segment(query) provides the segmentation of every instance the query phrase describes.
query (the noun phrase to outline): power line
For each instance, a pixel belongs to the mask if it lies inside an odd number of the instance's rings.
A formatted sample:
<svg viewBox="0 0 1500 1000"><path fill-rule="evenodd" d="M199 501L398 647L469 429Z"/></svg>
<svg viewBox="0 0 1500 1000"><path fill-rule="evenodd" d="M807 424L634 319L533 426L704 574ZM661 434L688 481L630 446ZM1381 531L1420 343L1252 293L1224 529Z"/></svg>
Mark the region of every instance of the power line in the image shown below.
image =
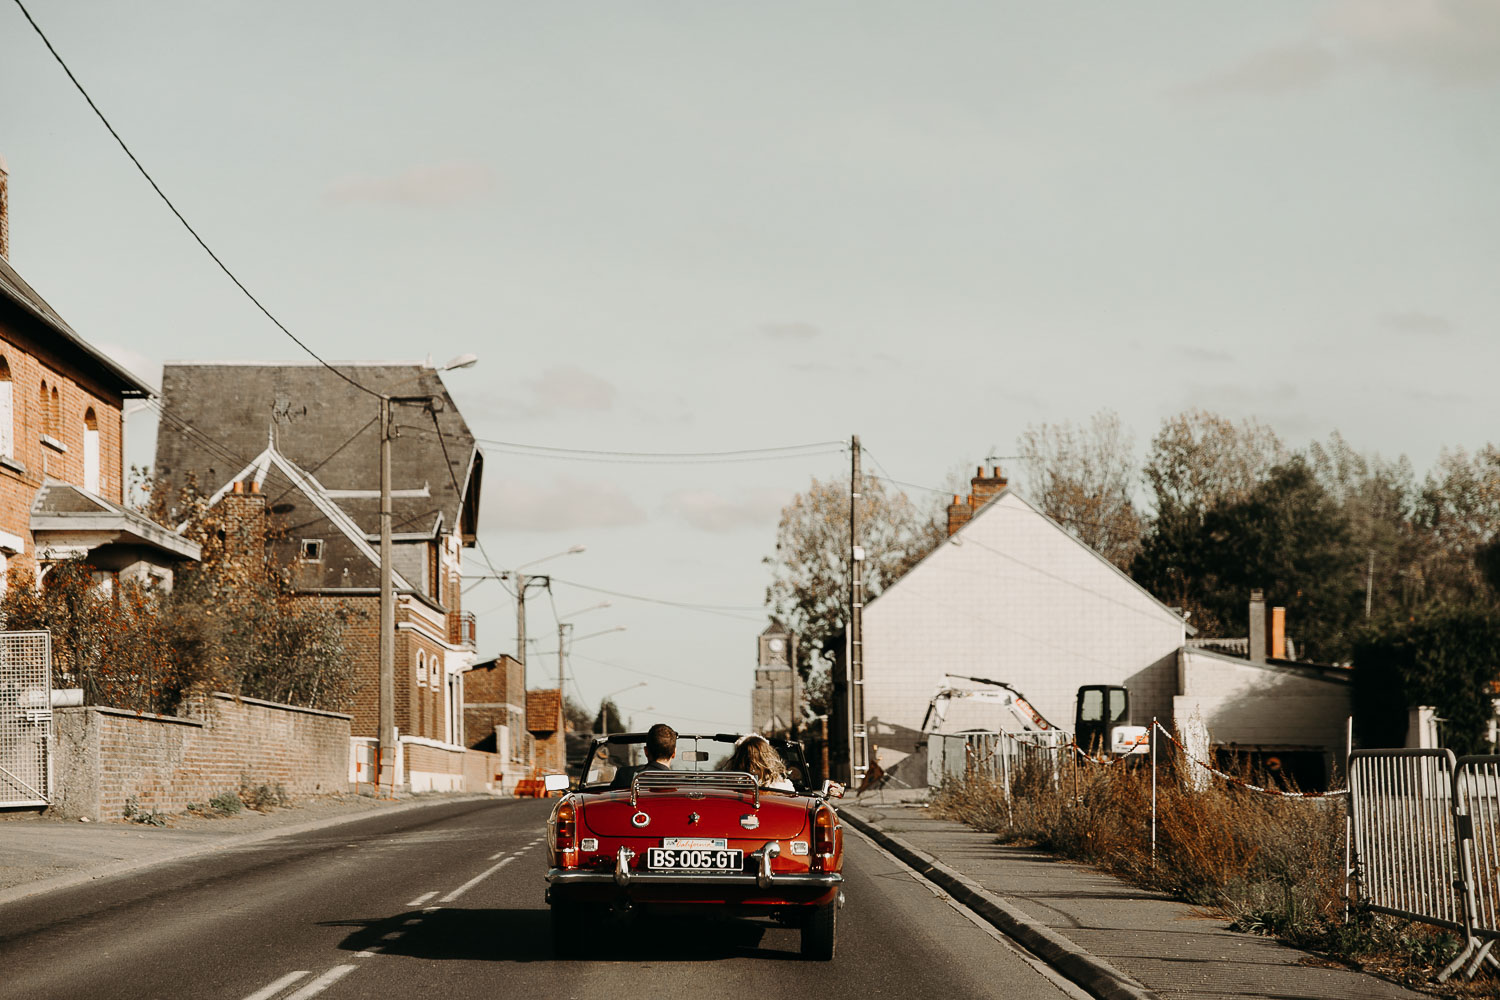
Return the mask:
<svg viewBox="0 0 1500 1000"><path fill-rule="evenodd" d="M320 364L351 385L368 394L378 397L382 394L368 388L331 365L288 329L280 320L276 318L228 267L196 231L141 163L100 109L62 58L25 6L22 0L15 0L16 4L55 60L133 164L192 237L224 273L267 318L299 347Z"/></svg>
<svg viewBox="0 0 1500 1000"><path fill-rule="evenodd" d="M760 622L760 617L753 618L734 612L762 612L763 608L754 608L747 606L709 605L675 601L616 591L564 580L552 575L553 582L605 595L710 614L742 620Z"/></svg>
<svg viewBox="0 0 1500 1000"><path fill-rule="evenodd" d="M574 652L571 656L578 659L677 684L735 697L750 698L749 694L745 692L733 692L672 677L647 671L606 660Z"/></svg>
<svg viewBox="0 0 1500 1000"><path fill-rule="evenodd" d="M791 452L844 446L843 441L823 441L795 445L706 452L652 452L618 451L537 445L482 438L476 438L482 443L530 451L562 453L566 454L639 458L684 459L709 458L722 458L783 452Z"/></svg>

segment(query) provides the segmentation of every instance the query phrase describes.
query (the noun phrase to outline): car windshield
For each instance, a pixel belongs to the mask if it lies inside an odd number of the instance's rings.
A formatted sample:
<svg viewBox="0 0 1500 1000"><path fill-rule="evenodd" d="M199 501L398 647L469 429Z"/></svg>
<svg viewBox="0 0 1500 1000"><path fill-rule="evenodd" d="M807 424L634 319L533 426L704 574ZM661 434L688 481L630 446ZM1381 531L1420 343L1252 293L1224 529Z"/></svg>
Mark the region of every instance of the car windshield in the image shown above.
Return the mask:
<svg viewBox="0 0 1500 1000"><path fill-rule="evenodd" d="M612 787L629 787L629 777L647 761L644 755L645 733L628 733L595 738L580 773L573 777L582 791L603 791ZM738 734L678 734L677 755L671 766L674 771L705 772L726 770ZM768 740L785 765L794 790L804 794L812 785L800 742L775 738Z"/></svg>

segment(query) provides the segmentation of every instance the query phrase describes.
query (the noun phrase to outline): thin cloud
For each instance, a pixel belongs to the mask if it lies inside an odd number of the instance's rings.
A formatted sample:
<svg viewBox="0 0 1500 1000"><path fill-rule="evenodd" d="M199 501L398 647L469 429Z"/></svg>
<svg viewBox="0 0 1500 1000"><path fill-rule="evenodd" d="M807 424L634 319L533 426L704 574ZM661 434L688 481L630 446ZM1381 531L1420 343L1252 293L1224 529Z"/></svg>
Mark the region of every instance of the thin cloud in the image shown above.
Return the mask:
<svg viewBox="0 0 1500 1000"><path fill-rule="evenodd" d="M1176 353L1185 358L1192 361L1208 363L1231 363L1234 359L1232 355L1225 351L1192 346L1180 346L1176 349Z"/></svg>
<svg viewBox="0 0 1500 1000"><path fill-rule="evenodd" d="M677 491L667 496L662 508L664 515L700 530L713 533L728 533L744 528L774 530L782 508L791 496L789 492L766 489L755 489L729 496L707 489Z"/></svg>
<svg viewBox="0 0 1500 1000"><path fill-rule="evenodd" d="M548 484L525 481L504 482L487 495L485 516L508 531L535 532L559 532L572 530L625 527L646 521L646 512L624 493L618 484L607 480L587 481L561 475Z"/></svg>
<svg viewBox="0 0 1500 1000"><path fill-rule="evenodd" d="M1228 70L1181 87L1177 93L1190 97L1269 96L1315 89L1346 72L1375 68L1447 85L1471 85L1500 80L1500 5L1490 0L1343 0L1325 5L1300 37L1256 52Z"/></svg>
<svg viewBox="0 0 1500 1000"><path fill-rule="evenodd" d="M349 176L334 182L326 193L328 199L337 203L399 204L413 206L443 206L473 199L486 193L494 187L493 173L487 166L471 161L456 161L445 163L417 166L395 174L382 176Z"/></svg>
<svg viewBox="0 0 1500 1000"><path fill-rule="evenodd" d="M1405 335L1419 337L1443 337L1452 334L1454 329L1453 323L1444 317L1417 311L1388 314L1381 319L1381 324L1386 330Z"/></svg>
<svg viewBox="0 0 1500 1000"><path fill-rule="evenodd" d="M1209 97L1243 95L1264 96L1306 90L1324 83L1335 73L1338 57L1319 42L1309 41L1269 49L1253 54L1230 70L1182 88L1180 92L1189 97Z"/></svg>
<svg viewBox="0 0 1500 1000"><path fill-rule="evenodd" d="M811 324L803 322L762 324L757 330L757 334L768 339L788 341L808 341L821 336L823 331L819 328Z"/></svg>

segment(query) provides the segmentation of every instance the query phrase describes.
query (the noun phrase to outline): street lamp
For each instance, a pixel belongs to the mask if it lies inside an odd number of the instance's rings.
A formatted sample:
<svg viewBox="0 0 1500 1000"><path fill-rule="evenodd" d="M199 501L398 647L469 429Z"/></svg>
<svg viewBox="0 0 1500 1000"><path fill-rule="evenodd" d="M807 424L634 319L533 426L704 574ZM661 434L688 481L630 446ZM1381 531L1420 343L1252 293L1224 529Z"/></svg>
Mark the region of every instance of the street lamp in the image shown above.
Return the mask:
<svg viewBox="0 0 1500 1000"><path fill-rule="evenodd" d="M565 652L567 647L566 632L573 627L572 623L559 621L558 626L558 646L557 650L558 662L558 680L560 693L564 690L565 680ZM622 625L579 637L575 637L572 641L579 641L614 632L624 631L628 628ZM604 602L604 604L596 607L607 606L609 602Z"/></svg>

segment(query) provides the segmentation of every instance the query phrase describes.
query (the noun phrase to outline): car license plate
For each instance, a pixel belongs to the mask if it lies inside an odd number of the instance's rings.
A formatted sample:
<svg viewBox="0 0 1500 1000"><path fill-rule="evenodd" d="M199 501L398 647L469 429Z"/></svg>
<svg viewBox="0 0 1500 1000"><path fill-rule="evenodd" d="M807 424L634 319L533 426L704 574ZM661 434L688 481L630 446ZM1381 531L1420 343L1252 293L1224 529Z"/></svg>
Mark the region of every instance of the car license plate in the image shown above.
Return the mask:
<svg viewBox="0 0 1500 1000"><path fill-rule="evenodd" d="M743 867L743 851L738 849L679 848L649 848L647 852L647 868L654 870L695 871L740 871Z"/></svg>

